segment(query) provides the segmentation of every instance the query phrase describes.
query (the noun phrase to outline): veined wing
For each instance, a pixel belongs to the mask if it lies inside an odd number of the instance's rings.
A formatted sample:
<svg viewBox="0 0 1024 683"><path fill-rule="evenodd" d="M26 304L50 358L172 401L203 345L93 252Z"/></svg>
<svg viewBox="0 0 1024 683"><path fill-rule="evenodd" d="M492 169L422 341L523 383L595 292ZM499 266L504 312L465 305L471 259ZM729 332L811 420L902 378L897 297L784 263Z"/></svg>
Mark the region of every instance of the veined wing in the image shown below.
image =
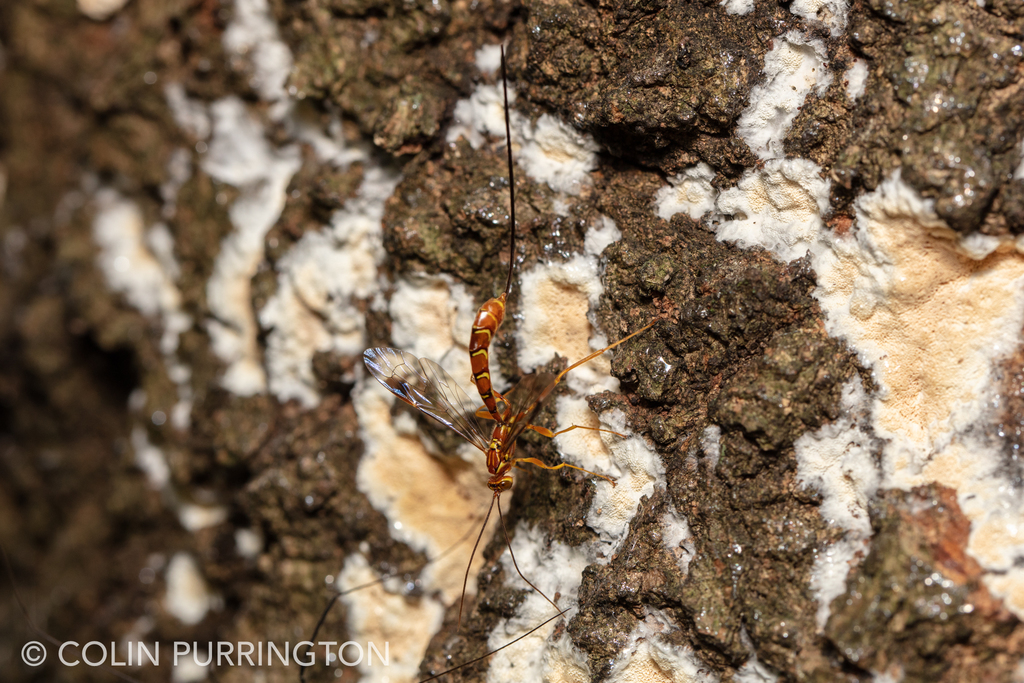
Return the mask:
<svg viewBox="0 0 1024 683"><path fill-rule="evenodd" d="M364 353L364 361L369 371L382 385L408 404L458 433L479 449L486 452L489 439L485 436L490 431L482 420L474 415L479 405L465 393L454 379L439 364L427 359L420 359L409 353L387 347L369 348Z"/></svg>
<svg viewBox="0 0 1024 683"><path fill-rule="evenodd" d="M505 394L506 398L511 409L510 415L511 429L505 441L506 449L510 447L519 435L523 432L542 402L550 392L554 385L555 374L542 372L525 375L514 388Z"/></svg>

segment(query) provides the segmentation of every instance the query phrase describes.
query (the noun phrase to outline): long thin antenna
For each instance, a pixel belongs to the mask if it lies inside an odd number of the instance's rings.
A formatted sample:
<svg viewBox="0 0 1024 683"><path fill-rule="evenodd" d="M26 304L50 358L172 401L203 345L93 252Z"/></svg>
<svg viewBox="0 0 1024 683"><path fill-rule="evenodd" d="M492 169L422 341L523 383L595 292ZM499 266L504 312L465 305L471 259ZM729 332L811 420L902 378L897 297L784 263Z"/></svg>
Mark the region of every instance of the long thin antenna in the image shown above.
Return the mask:
<svg viewBox="0 0 1024 683"><path fill-rule="evenodd" d="M390 574L341 591L336 591L324 609L308 641L316 643L317 636L333 606L340 597L347 595L372 586L382 584L388 579L393 578L396 574ZM462 537L439 554L427 561L424 567L440 560L448 555L465 542L472 532L474 527L470 527ZM299 683L304 683L308 667L300 667Z"/></svg>
<svg viewBox="0 0 1024 683"><path fill-rule="evenodd" d="M388 576L382 576L378 578L342 591L336 591L327 604L316 624L309 641L316 642L316 638L333 606L338 599L343 596L376 585L383 584L387 579L393 578L393 574ZM304 683L305 679L306 668L305 667L300 670L300 683Z"/></svg>
<svg viewBox="0 0 1024 683"><path fill-rule="evenodd" d="M500 647L483 655L459 665L433 675L417 683L427 683L458 670L484 660L524 639L528 637L538 630L567 612L571 608L565 608L529 631Z"/></svg>
<svg viewBox="0 0 1024 683"><path fill-rule="evenodd" d="M515 185L511 142L509 105L508 100L506 64L504 49L502 44L501 49L501 60L502 80L504 99L504 111L506 131L506 142L508 165L510 200L510 262L505 291L506 296L510 293L513 279L513 270L515 259L515 242L516 232L515 209Z"/></svg>
<svg viewBox="0 0 1024 683"><path fill-rule="evenodd" d="M498 512L507 547L514 566L517 572L524 582L530 586L535 591L543 597L557 610L561 608L542 591L533 584L522 572L518 566L507 531L501 509L499 499L498 504Z"/></svg>
<svg viewBox="0 0 1024 683"><path fill-rule="evenodd" d="M494 506L495 497L493 497L486 516L479 533L475 542L466 568L460 602L457 630L461 630L461 620L463 612L466 588L468 584L468 578L476 551L487 525L489 518ZM499 505L499 515L500 513L500 503Z"/></svg>

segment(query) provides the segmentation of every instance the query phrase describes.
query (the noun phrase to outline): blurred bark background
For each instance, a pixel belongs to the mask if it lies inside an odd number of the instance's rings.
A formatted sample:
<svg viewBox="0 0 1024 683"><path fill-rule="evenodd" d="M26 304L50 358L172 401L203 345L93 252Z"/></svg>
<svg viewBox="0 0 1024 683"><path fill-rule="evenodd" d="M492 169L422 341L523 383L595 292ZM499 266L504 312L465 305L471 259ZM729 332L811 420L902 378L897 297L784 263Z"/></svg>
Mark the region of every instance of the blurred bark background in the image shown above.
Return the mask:
<svg viewBox="0 0 1024 683"><path fill-rule="evenodd" d="M379 274L366 251L370 288L305 306L329 329L335 305L362 322L336 332L367 346L392 344L387 300L397 279L444 273L479 305L505 283L508 199L501 139L479 147L446 138L458 102L497 77L480 66L479 49L506 42L516 110L532 125L551 114L601 151L585 182L567 190L520 175L518 271L583 252L588 232L609 216L623 236L602 253L604 294L590 316L611 342L659 316L654 331L617 351L612 367L622 390L589 399L596 412L618 408L658 452L666 476L642 504L618 553L584 572L579 607L557 629L584 653L591 680L629 680L622 663L636 654L638 628L659 614L661 648L693 654L702 667L687 674L658 659L645 680L1018 680L1024 641L1014 606L991 592L988 576L1013 576L968 554L971 525L956 491L933 479L916 488L883 485L862 502L869 516L822 627L815 563L852 532L821 514L824 493L807 484L794 445L802 436L851 416L842 389L854 382L873 398L889 395L861 350L829 334L815 288L824 285L810 257L716 239L724 220L754 218L725 210L657 216L657 193L702 163L709 197L783 160L804 159L826 190L819 206L804 180L797 199L762 198L775 218L809 202L808 226L842 238L857 224L858 199L877 190L893 173L932 205L946 241L985 240L1005 251L1024 230L1022 51L1024 12L1015 0L757 1L444 0L11 0L0 6L0 535L31 620L62 641L298 641L308 636L332 592L324 582L360 551L376 571L413 580L429 557L397 539L356 480L366 432L351 398L364 376L359 353L327 343L297 372L307 384L289 389L273 365L276 322L264 316L299 243L360 201L382 206ZM585 522L595 486L585 476L522 472L509 515L572 547L596 538ZM426 653L424 674L484 653L493 624L514 613L522 592L503 587L497 540L488 546L472 618L455 634L456 603ZM1020 352L994 360L983 430L1011 489L1019 485ZM103 669L60 666L53 647L40 669L22 664L21 645L37 638L21 615L6 577L0 584L0 667L6 680L112 680ZM504 377L518 377L516 328L527 312L516 292L496 346ZM202 576L198 613L168 603L173 584ZM791 109L761 91L789 75L809 83ZM863 416L861 448L882 472L886 441ZM665 550L665 515L686 518L690 545ZM317 667L310 680L360 680L356 669ZM330 640L346 641L346 611L338 608L326 622ZM253 671L235 667L204 674L221 681L255 679ZM145 682L171 679L165 665L128 671ZM458 443L421 418L418 425L448 451ZM520 451L551 460L540 438L526 439ZM296 680L294 667L261 671L262 680ZM241 290L210 286L232 267ZM486 665L451 676L483 681ZM214 161L235 144L237 167ZM240 238L244 221L269 223Z"/></svg>

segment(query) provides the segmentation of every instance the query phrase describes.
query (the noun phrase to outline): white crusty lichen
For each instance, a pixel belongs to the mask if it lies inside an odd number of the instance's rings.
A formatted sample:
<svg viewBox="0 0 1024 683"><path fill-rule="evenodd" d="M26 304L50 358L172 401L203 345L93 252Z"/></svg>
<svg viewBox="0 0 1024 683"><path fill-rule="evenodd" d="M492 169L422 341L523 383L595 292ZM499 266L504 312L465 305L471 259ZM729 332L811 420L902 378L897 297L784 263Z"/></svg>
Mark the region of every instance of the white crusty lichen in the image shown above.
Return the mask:
<svg viewBox="0 0 1024 683"><path fill-rule="evenodd" d="M590 182L589 174L596 166L599 147L592 137L576 130L561 120L549 114L543 114L534 125L527 125L524 119L518 123L522 144L519 161L531 177L548 185L551 189L570 195L578 195L582 186Z"/></svg>
<svg viewBox="0 0 1024 683"><path fill-rule="evenodd" d="M225 29L222 40L226 53L234 60L245 61L251 70L250 84L259 94L263 100L272 103L269 114L272 119L281 121L289 112L292 104L285 87L293 66L293 59L290 49L281 39L267 0L235 0L232 20Z"/></svg>
<svg viewBox="0 0 1024 683"><path fill-rule="evenodd" d="M592 412L584 396L563 396L556 401L557 430L565 430L575 425L581 427L556 436L553 442L561 461L616 480L615 487L601 479L595 479L596 492L594 502L587 516L588 526L598 533L603 542L614 545L620 542L628 531L628 523L632 518L642 497L653 495L656 486L665 484L664 467L658 455L642 437L629 435L624 414L618 410L606 411L599 416Z"/></svg>
<svg viewBox="0 0 1024 683"><path fill-rule="evenodd" d="M868 541L872 534L868 510L869 503L879 487L881 476L875 457L877 450L870 433L869 404L866 393L858 376L844 386L841 402L841 417L813 432L804 433L794 444L798 467L797 480L803 486L814 489L822 495L821 514L830 525L835 525L847 532L839 542L819 550L812 570L811 585L818 602L817 627L823 630L829 618L831 601L846 590L846 576L860 554L866 553Z"/></svg>
<svg viewBox="0 0 1024 683"><path fill-rule="evenodd" d="M972 523L968 551L988 573L984 582L1015 613L1024 617L1024 570L1017 568L1024 553L1024 516L1019 514L1021 492L1012 481L1001 453L1005 444L995 432L998 364L1018 347L1024 320L1024 256L1013 240L977 234L957 235L936 215L933 204L903 182L899 171L856 201L856 221L847 233L829 232L821 218L828 212L829 185L813 162L799 159L769 159L761 169L749 170L736 186L719 192L705 219L720 239L745 247L764 247L785 262L808 253L819 283L815 295L821 303L828 333L847 342L873 374L880 388L869 396L858 385L845 388L843 418L797 440L796 447L802 483L823 493L822 514L847 532L840 542L820 549L810 581L819 601L818 628L824 628L831 600L844 591L847 570L866 552L870 534L866 506L879 488L903 488L935 483L956 489L960 506ZM745 137L765 156L770 156L783 117L762 116ZM662 219L707 203L699 191L690 199L678 198L676 187L665 187L654 205ZM804 75L808 88L821 86L808 69L823 57L808 44L789 72ZM851 99L861 95L866 68L856 65L848 74ZM680 177L699 180L703 175L697 167Z"/></svg>
<svg viewBox="0 0 1024 683"><path fill-rule="evenodd" d="M717 193L711 183L716 173L705 163L701 162L696 166L687 169L668 179L669 184L658 191L655 198L656 213L660 218L668 220L677 213L685 213L692 219L697 220L706 213L714 209Z"/></svg>
<svg viewBox="0 0 1024 683"><path fill-rule="evenodd" d="M211 593L194 558L186 552L178 552L170 559L165 573L166 591L163 602L164 608L182 623L188 626L197 624L204 619L209 610L219 604L216 596Z"/></svg>
<svg viewBox="0 0 1024 683"><path fill-rule="evenodd" d="M319 404L320 396L313 377L312 362L315 353L328 351L351 356L359 356L366 347L365 320L359 302L369 298L379 290L377 266L384 257L381 224L385 203L400 177L378 164L367 163L364 169L364 179L356 195L334 214L327 228L307 232L277 263L278 283L277 291L259 312L259 322L267 334L265 361L270 391L281 401L297 399L308 408Z"/></svg>
<svg viewBox="0 0 1024 683"><path fill-rule="evenodd" d="M197 140L204 141L208 139L211 133L212 124L207 106L200 100L189 98L185 90L184 85L178 82L168 82L164 88L164 95L175 122L180 128Z"/></svg>
<svg viewBox="0 0 1024 683"><path fill-rule="evenodd" d="M580 413L590 413L582 399L572 399L584 405L567 408L560 400L559 417L576 416L576 421L618 430L624 437L603 433L574 430L572 438L556 437L555 446L559 461L577 464L597 472L609 472L617 477L616 487L601 479L594 479L596 494L586 517L588 526L598 532L598 539L574 547L564 545L525 525L517 527L511 545L519 569L545 596L558 596L559 609L569 610L564 619L570 619L576 606L583 568L594 563L607 563L625 539L642 497L653 495L656 486L665 486L664 469L659 457L639 436L630 435L624 424L624 416L611 412L592 422ZM500 621L489 636L488 645L493 650L515 641L513 645L497 653L488 672L488 681L499 683L527 680L588 680L586 660L565 635L553 638L556 621L530 634L533 629L558 612L540 593L529 591L513 617ZM507 548L501 559L509 585L526 589ZM684 544L686 536L669 527L662 534ZM686 522L674 514L662 521L669 523Z"/></svg>
<svg viewBox="0 0 1024 683"><path fill-rule="evenodd" d="M775 39L775 46L766 54L764 64L765 82L751 89L749 96L750 103L738 120L736 132L762 160L784 157L783 140L806 97L813 90L821 96L831 83L832 76L827 67L827 52L821 40L808 38L796 31L789 31L786 35Z"/></svg>
<svg viewBox="0 0 1024 683"><path fill-rule="evenodd" d="M829 27L831 36L836 37L840 36L846 27L849 4L849 0L794 0L790 5L790 10L793 14L810 21L819 21Z"/></svg>
<svg viewBox="0 0 1024 683"><path fill-rule="evenodd" d="M160 349L166 356L177 351L179 335L191 326L191 318L183 311L181 294L177 286L179 270L173 254L172 239L165 224L159 223L147 226L137 204L109 188L99 190L95 196L96 214L93 223L93 236L98 248L97 263L111 289L123 295L126 301L144 315L161 320L163 327Z"/></svg>
<svg viewBox="0 0 1024 683"><path fill-rule="evenodd" d="M620 655L615 658L607 679L611 683L717 683L721 678L699 659L694 649L686 645L678 646L665 639L675 628L669 616L657 610L648 609L647 613L630 635Z"/></svg>
<svg viewBox="0 0 1024 683"><path fill-rule="evenodd" d="M1004 472L999 439L991 437L995 395L997 364L1018 346L1024 321L1024 258L1011 241L959 237L936 215L932 204L903 182L898 172L856 202L856 223L847 234L833 234L817 219L812 228L772 243L762 237L733 240L744 246L767 246L783 260L808 252L819 283L815 294L823 308L827 332L846 341L873 372L880 389L869 397L852 384L844 392L844 418L796 441L801 481L824 494L823 515L848 532L840 544L822 549L812 575L812 586L820 601L818 624L822 628L828 617L828 602L842 591L847 569L858 557L869 534L865 505L878 488L905 488L936 482L956 489L961 507L973 524L968 550L988 572L987 585L1018 614L1024 612L1024 573L1015 569L1016 558L1024 557L1024 538L1015 531L1024 527L1024 518L1014 512L1019 494ZM735 235L719 226L719 238Z"/></svg>
<svg viewBox="0 0 1024 683"><path fill-rule="evenodd" d="M485 74L493 74L498 73L501 66L501 46L497 44L484 44L475 53L475 62L478 69Z"/></svg>
<svg viewBox="0 0 1024 683"><path fill-rule="evenodd" d="M191 369L178 359L179 336L192 327L192 318L184 311L181 293L177 285L180 269L175 256L173 237L165 224L160 222L147 226L137 204L109 188L101 188L95 195L96 214L93 221L93 237L98 247L97 263L111 289L123 295L126 301L145 316L159 319L162 329L159 347L168 377L176 386L179 400L170 409L170 425L181 432L188 428L192 403Z"/></svg>
<svg viewBox="0 0 1024 683"><path fill-rule="evenodd" d="M944 446L950 434L969 429L981 416L985 397L992 386L994 361L1009 354L1017 345L1022 324L1021 277L1024 273L1024 259L1009 244L979 262L959 249L955 234L936 216L931 202L922 198L895 174L875 191L858 199L856 228L844 236L830 236L812 259L820 278L818 296L826 313L829 332L850 342L864 361L873 367L884 388L875 411L876 428L886 435L897 432L926 449L915 462L899 460L900 465L891 471L922 467L931 448Z"/></svg>
<svg viewBox="0 0 1024 683"><path fill-rule="evenodd" d="M145 474L151 489L156 490L163 490L170 482L170 468L166 457L162 450L150 442L146 429L140 425L135 425L132 430L130 439L135 457L135 464Z"/></svg>
<svg viewBox="0 0 1024 683"><path fill-rule="evenodd" d="M684 170L656 193L653 207L658 217L667 220L678 213L685 213L695 221L706 215L708 224L714 230L719 240L732 242L744 248L761 247L771 252L782 261L790 261L803 256L819 242L824 223L822 217L829 209L830 182L822 177L821 168L812 161L800 158L770 159L759 167L746 171L735 186L719 191L710 185L715 173L704 163Z"/></svg>
<svg viewBox="0 0 1024 683"><path fill-rule="evenodd" d="M231 96L211 105L213 131L208 151L201 164L204 171L216 180L237 188L240 192L228 211L233 230L222 242L207 289L207 299L213 317L206 322L214 352L227 366L222 382L227 389L238 395L252 395L266 391L266 376L257 337L258 327L252 304L251 281L264 257L264 238L284 209L286 187L301 164L301 153L297 144L275 149L265 137L263 126L250 115L242 101Z"/></svg>
<svg viewBox="0 0 1024 683"><path fill-rule="evenodd" d="M719 4L724 7L725 7L727 14L740 15L748 14L754 10L754 0L723 0Z"/></svg>
<svg viewBox="0 0 1024 683"><path fill-rule="evenodd" d="M174 254L174 238L165 224L157 222L147 227L138 205L109 188L101 188L95 194L96 214L93 221L93 236L98 248L97 263L111 289L123 295L126 301L142 314L160 321L163 326L159 346L167 376L177 389L178 399L167 414L162 410L156 410L142 419L159 427L169 420L171 426L181 433L188 428L192 403L191 368L178 358L179 336L192 326L192 318L184 312L181 294L177 286L180 269ZM169 464L163 449L151 443L145 427L138 423L132 429L130 441L135 454L135 465L144 472L152 489L163 493L163 499L176 512L183 527L191 531L222 522L226 517L226 509L216 505L201 506L181 501L171 485ZM129 399L129 408L138 414L147 406L146 392L140 388L133 391ZM164 198L171 203L175 197L169 196Z"/></svg>
<svg viewBox="0 0 1024 683"><path fill-rule="evenodd" d="M732 242L744 248L761 247L771 252L782 261L790 261L803 256L819 242L824 225L822 217L829 209L830 182L821 177L821 169L812 161L799 158L768 160L762 167L747 171L735 186L718 192L709 184L714 173L702 164L684 171L658 192L655 198L655 208L659 217L667 220L677 213L684 212L696 220L709 213L708 223L714 230L719 240Z"/></svg>
<svg viewBox="0 0 1024 683"><path fill-rule="evenodd" d="M853 60L853 63L845 74L847 93L850 99L854 101L864 94L866 90L867 81L869 74L869 67L866 60L857 58Z"/></svg>
<svg viewBox="0 0 1024 683"><path fill-rule="evenodd" d="M188 98L179 84L168 84L164 93L177 123L200 141L199 151L207 150L201 161L202 170L216 180L240 191L228 210L233 230L222 242L207 289L207 299L212 316L206 323L214 352L227 367L221 381L224 387L238 395L254 395L267 390L267 378L257 337L259 330L252 304L251 281L264 257L264 238L284 210L286 186L302 164L301 150L296 143L277 148L266 137L263 125L236 96L228 96L208 106ZM252 73L251 85L270 106L266 113L272 121L284 121L292 112L292 101L284 87L293 65L291 52L280 39L267 0L236 0L232 20L223 32L225 51ZM303 128L300 122L291 121L291 128L301 136Z"/></svg>
<svg viewBox="0 0 1024 683"><path fill-rule="evenodd" d="M529 590L512 617L500 620L489 636L488 649L495 650L521 639L492 656L487 679L491 683L510 683L523 680L573 680L558 675L551 670L551 666L577 668L582 660L570 643L549 642L558 620L552 621L530 635L525 634L559 612L536 591ZM550 597L558 595L560 610L576 605L583 569L595 560L593 543L574 547L546 538L539 530L520 524L512 538L512 547L519 569L541 592ZM528 588L516 570L507 549L502 557L507 584L520 589ZM557 654L553 657L549 656L552 651Z"/></svg>
<svg viewBox="0 0 1024 683"><path fill-rule="evenodd" d="M534 123L514 110L510 112L512 142L514 156L530 178L548 185L551 189L564 195L579 195L583 185L590 183L590 172L596 168L599 147L592 137L578 131L563 121L549 114L543 114ZM462 136L475 148L480 148L487 138L505 140L504 100L501 86L479 85L469 98L457 102L454 114L455 121L445 135L450 144ZM515 102L515 89L508 86L509 107Z"/></svg>
<svg viewBox="0 0 1024 683"><path fill-rule="evenodd" d="M747 171L735 187L722 191L716 203L716 209L721 218L717 221L716 232L719 240L734 242L743 247L760 246L770 251L781 260L788 261L802 257L817 241L823 225L821 216L828 210L830 183L820 177L820 167L810 160L795 158L765 162L763 168Z"/></svg>
<svg viewBox="0 0 1024 683"><path fill-rule="evenodd" d="M97 21L104 21L111 17L119 11L127 4L128 0L76 0L76 4L79 11L90 19Z"/></svg>
<svg viewBox="0 0 1024 683"><path fill-rule="evenodd" d="M474 149L480 149L488 138L505 140L504 96L501 86L481 84L476 87L469 97L457 102L453 114L453 120L446 134L446 142L453 143L461 137L466 139ZM507 91L509 105L514 104L516 97L516 89L509 84Z"/></svg>
<svg viewBox="0 0 1024 683"><path fill-rule="evenodd" d="M608 453L608 464L607 469L616 481L616 486L602 485L597 486L594 502L587 516L587 524L597 532L603 542L616 546L624 540L629 530L629 524L636 512L642 498L653 496L656 487L666 486L664 465L650 444L641 436L632 435L626 424L626 417L619 409L601 413L600 427L616 432L621 436L604 432L589 432L600 436ZM566 444L556 444L560 455L564 458L570 457ZM595 447L590 451L591 457L600 451Z"/></svg>
<svg viewBox="0 0 1024 683"><path fill-rule="evenodd" d="M520 524L512 538L515 566L507 548L501 558L507 583L518 588L527 588L516 567L546 596L558 596L559 610L566 610L565 620L571 619L577 604L583 569L589 564L605 564L620 550L643 495L651 496L655 485L664 486L663 468L656 454L637 436L626 436L623 450L615 450L615 460L626 461L615 466L620 473L621 505L608 496L616 489L603 481L595 480L598 490L586 522L599 533L599 539L570 547L546 537L539 530ZM585 655L577 649L569 637L557 629L557 619L544 624L558 612L540 593L530 590L513 616L500 621L489 636L488 647L495 650L512 643L494 655L487 680L492 683L510 683L523 680L589 681L590 671ZM627 681L635 680L670 681L680 680L715 681L713 674L697 675L700 663L689 649L678 650L661 639L676 629L664 615L651 612L634 633L631 642L617 659L610 680ZM686 547L690 531L684 518L673 512L662 517L664 538L672 555ZM637 672L686 674L697 678L634 678ZM612 425L623 430L622 418L612 416ZM565 457L570 454L559 447L559 456Z"/></svg>

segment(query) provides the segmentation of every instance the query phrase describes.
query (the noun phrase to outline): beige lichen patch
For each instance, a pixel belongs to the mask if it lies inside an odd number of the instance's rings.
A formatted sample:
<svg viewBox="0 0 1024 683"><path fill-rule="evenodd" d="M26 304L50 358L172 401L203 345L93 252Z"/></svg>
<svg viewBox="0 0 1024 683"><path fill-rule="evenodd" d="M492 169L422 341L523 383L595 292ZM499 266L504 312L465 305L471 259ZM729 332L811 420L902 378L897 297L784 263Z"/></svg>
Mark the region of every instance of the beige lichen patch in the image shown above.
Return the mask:
<svg viewBox="0 0 1024 683"><path fill-rule="evenodd" d="M372 643L382 650L387 642L388 667L382 666L377 659L364 656L359 665L362 681L392 681L415 680L419 666L433 633L440 629L445 608L438 601L428 597L412 600L386 590L384 585L377 583L340 597L347 609L349 629L358 636L355 641L365 646ZM370 569L363 555L357 554L349 557L339 577L338 588L343 591L370 584L380 578Z"/></svg>
<svg viewBox="0 0 1024 683"><path fill-rule="evenodd" d="M823 274L822 287L827 308L846 306L849 315L842 321L833 320L840 332L871 360L886 391L875 414L880 427L926 448L972 423L981 408L979 402L991 378L993 361L1015 347L1021 327L1021 279L1024 275L1024 258L1011 248L1002 249L977 262L958 251L951 231L920 201L904 195L911 191L896 178L860 202L858 213L860 233L837 251L839 260ZM905 471L912 463L902 457L895 464L896 471Z"/></svg>
<svg viewBox="0 0 1024 683"><path fill-rule="evenodd" d="M590 352L589 339L593 330L587 319L589 300L587 292L567 273L555 266L541 266L523 276L524 309L528 311L518 333L529 345L520 355L526 357L521 361L530 368L543 363L542 356L549 360L555 353L571 359L579 358Z"/></svg>
<svg viewBox="0 0 1024 683"><path fill-rule="evenodd" d="M591 680L590 670L586 658L581 651L573 645L571 638L564 636L547 650L547 675L546 680L552 683L586 683Z"/></svg>
<svg viewBox="0 0 1024 683"><path fill-rule="evenodd" d="M523 319L517 331L520 366L527 371L533 370L559 356L571 363L581 359L606 342L602 336L595 335L587 316L591 305L596 303L603 290L598 274L597 258L586 256L577 256L567 262L556 264L542 264L522 274ZM610 357L603 355L574 370L565 379L578 394L594 393L604 390L616 391L619 385L610 375Z"/></svg>
<svg viewBox="0 0 1024 683"><path fill-rule="evenodd" d="M690 676L678 679L662 668L650 654L645 643L633 656L615 679L619 683L676 683L676 681L691 681Z"/></svg>
<svg viewBox="0 0 1024 683"><path fill-rule="evenodd" d="M818 214L816 200L804 186L777 170L762 176L756 176L756 180L750 183L747 199L752 209L759 213L767 212L776 219L786 218L795 213L796 217L807 219Z"/></svg>
<svg viewBox="0 0 1024 683"><path fill-rule="evenodd" d="M988 571L1008 571L1024 552L1024 521L1012 486L1003 473L998 447L985 440L997 362L1016 348L1024 320L1024 257L1007 242L979 259L976 251L964 250L930 206L896 176L858 202L858 226L854 234L832 240L831 250L816 250L815 263L821 285L819 293L831 332L848 340L874 370L881 390L873 401L872 414L876 434L886 439L883 468L884 486L905 488L937 482L957 490L959 503L973 524L968 550ZM1007 606L1024 616L1024 585L1010 576L989 578L992 592L1008 599Z"/></svg>
<svg viewBox="0 0 1024 683"><path fill-rule="evenodd" d="M1016 512L1007 510L1000 514L996 514L976 525L972 532L969 546L973 554L984 566L994 569L1008 570L1012 567L1018 553L1011 552L1024 542L1024 519Z"/></svg>
<svg viewBox="0 0 1024 683"><path fill-rule="evenodd" d="M984 582L989 591L1003 599L1007 608L1019 617L1024 613L1024 571L1017 568L1002 575L988 575L984 578Z"/></svg>
<svg viewBox="0 0 1024 683"><path fill-rule="evenodd" d="M655 612L648 615L639 625L632 635L623 655L617 660L607 680L611 683L717 683L719 677L704 667L691 648L673 646L663 640L664 634L673 629L665 614Z"/></svg>
<svg viewBox="0 0 1024 683"><path fill-rule="evenodd" d="M990 449L968 440L967 444L956 440L932 459L923 469L921 478L929 482L933 481L957 490L961 506L973 523L968 545L969 552L986 569L992 571L1011 571L1024 548L1024 519L1012 494L1012 489L1000 476L997 459ZM1019 578L1024 580L1024 573Z"/></svg>
<svg viewBox="0 0 1024 683"><path fill-rule="evenodd" d="M449 604L460 598L465 568L472 545L468 542L442 556L445 551L465 537L470 530L479 528L493 495L486 486L486 471L482 454L477 467L454 457L444 460L430 456L415 432L399 433L392 422L390 396L374 382L368 382L353 398L367 448L357 471L357 485L374 507L385 515L391 524L393 536L424 552L433 560L424 573L424 585L429 590L440 590ZM475 587L475 582L471 580L467 591ZM475 560L473 576L480 557Z"/></svg>
<svg viewBox="0 0 1024 683"><path fill-rule="evenodd" d="M891 305L870 315L874 334L879 343L890 351L883 375L892 393L883 420L884 425L895 430L908 427L913 430L922 430L935 425L941 432L959 425L939 424L955 418L956 402L974 402L990 375L991 359L989 348L998 344L1006 329L1019 315L1012 303L1024 271L1024 261L1015 253L993 255L979 263L958 255L946 241L923 234L919 226L907 226L916 234L910 239L891 240L887 247L901 256L890 295Z"/></svg>

